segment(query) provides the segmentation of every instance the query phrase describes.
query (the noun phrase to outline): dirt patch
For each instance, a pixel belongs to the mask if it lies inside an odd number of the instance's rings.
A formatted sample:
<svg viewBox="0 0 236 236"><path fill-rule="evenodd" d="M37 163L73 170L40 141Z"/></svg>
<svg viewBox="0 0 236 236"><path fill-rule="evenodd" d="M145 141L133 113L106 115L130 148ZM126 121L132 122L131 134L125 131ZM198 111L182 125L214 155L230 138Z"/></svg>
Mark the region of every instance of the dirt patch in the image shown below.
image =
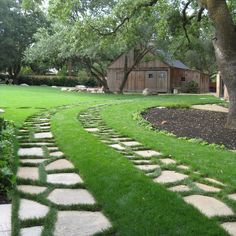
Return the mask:
<svg viewBox="0 0 236 236"><path fill-rule="evenodd" d="M200 138L209 142L209 143L224 144L227 148L236 150L236 130L232 130L224 128L227 118L227 114L222 112L218 112L208 111L193 109L171 109L163 108L165 109L151 108L142 116L147 120L155 127L159 129L168 131L180 137Z"/></svg>
<svg viewBox="0 0 236 236"><path fill-rule="evenodd" d="M0 204L8 204L10 202L6 195L4 193L0 192Z"/></svg>

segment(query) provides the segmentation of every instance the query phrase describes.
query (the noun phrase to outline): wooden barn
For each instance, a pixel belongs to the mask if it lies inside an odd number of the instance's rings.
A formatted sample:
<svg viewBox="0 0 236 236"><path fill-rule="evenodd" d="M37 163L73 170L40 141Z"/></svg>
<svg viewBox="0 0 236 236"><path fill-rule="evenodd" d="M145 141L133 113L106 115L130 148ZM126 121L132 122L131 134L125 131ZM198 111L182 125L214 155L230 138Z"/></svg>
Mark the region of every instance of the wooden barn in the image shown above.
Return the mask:
<svg viewBox="0 0 236 236"><path fill-rule="evenodd" d="M149 88L151 90L163 93L171 93L175 89L179 90L187 83L191 81L197 82L199 86L199 92L202 93L209 92L209 76L197 70L192 70L190 69L180 61L171 59L166 56L162 56L165 54L160 50L150 51L134 68L130 74L127 82L124 89L124 92L142 92L145 88ZM108 85L111 91L115 92L119 91L119 87L124 77L125 53L119 57L108 67L107 74L107 79ZM134 63L135 59L135 50L131 50L127 56L127 65L130 69Z"/></svg>

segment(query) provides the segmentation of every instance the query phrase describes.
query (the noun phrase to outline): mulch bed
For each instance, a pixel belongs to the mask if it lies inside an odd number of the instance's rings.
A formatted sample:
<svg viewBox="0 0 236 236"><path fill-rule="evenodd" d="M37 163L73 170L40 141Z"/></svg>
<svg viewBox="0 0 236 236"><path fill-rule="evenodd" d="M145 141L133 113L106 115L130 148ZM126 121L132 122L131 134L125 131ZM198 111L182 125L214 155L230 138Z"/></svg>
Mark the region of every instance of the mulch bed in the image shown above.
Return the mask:
<svg viewBox="0 0 236 236"><path fill-rule="evenodd" d="M0 204L8 204L10 202L6 195L4 193L0 192Z"/></svg>
<svg viewBox="0 0 236 236"><path fill-rule="evenodd" d="M170 132L180 137L196 138L200 138L210 143L223 144L230 149L236 149L236 130L227 129L223 126L226 124L227 117L227 113L220 112L206 111L194 109L170 109L166 108L162 109L152 108L146 111L143 117L147 120L155 127L160 130L165 130Z"/></svg>

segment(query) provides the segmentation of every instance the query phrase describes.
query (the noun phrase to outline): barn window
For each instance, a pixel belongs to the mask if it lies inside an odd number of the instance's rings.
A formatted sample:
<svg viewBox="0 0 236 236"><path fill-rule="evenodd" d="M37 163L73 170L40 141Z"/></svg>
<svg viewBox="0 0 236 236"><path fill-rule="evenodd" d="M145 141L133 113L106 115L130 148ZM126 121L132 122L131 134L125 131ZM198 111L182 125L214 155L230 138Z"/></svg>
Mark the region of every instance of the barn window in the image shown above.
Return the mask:
<svg viewBox="0 0 236 236"><path fill-rule="evenodd" d="M153 73L149 73L148 78L154 78L154 77Z"/></svg>
<svg viewBox="0 0 236 236"><path fill-rule="evenodd" d="M181 77L181 81L184 82L186 81L185 77Z"/></svg>

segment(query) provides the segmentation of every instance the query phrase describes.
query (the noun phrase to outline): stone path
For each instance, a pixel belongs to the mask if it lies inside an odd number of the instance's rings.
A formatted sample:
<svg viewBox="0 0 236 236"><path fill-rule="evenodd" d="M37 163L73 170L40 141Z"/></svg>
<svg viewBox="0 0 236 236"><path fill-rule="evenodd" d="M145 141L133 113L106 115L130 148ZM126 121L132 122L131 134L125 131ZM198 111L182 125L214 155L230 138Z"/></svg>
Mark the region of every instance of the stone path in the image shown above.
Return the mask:
<svg viewBox="0 0 236 236"><path fill-rule="evenodd" d="M111 230L112 226L110 222L101 211L102 210L90 192L87 190L83 180L72 164L59 149L54 142L53 135L50 130L50 114L46 113L39 116L33 116L26 121L21 129L18 136L20 147L18 151L18 155L20 159L17 174L17 189L20 199L19 201L18 218L19 225L25 225L19 228L19 233L25 236L36 235L40 235L49 228L55 228L52 235L78 235L82 236L93 235L107 230ZM0 235L10 235L11 227L10 215L3 218L1 215L2 212L11 209L10 205L4 207L0 205ZM54 225L48 226L47 221L53 221L50 214L56 211L56 215L54 218Z"/></svg>
<svg viewBox="0 0 236 236"><path fill-rule="evenodd" d="M216 104L206 104L204 105L193 105L192 108L196 109L205 110L219 112L223 112L228 113L229 109L218 105Z"/></svg>
<svg viewBox="0 0 236 236"><path fill-rule="evenodd" d="M156 183L164 185L169 191L173 191L182 196L185 202L197 208L200 212L208 217L217 217L219 220L219 225L231 235L236 236L236 214L230 207L227 202L231 201L234 205L236 202L236 193L232 192L231 194L227 193L226 189L230 187L218 180L203 176L198 170L194 170L189 166L184 163L180 163L172 158L163 156L160 150L156 151L156 150L149 149L137 141L126 136L121 135L115 130L109 128L100 116L100 107L92 107L80 114L79 119L83 125L85 130L96 136L106 145L118 152L131 161L138 170L143 172Z"/></svg>

